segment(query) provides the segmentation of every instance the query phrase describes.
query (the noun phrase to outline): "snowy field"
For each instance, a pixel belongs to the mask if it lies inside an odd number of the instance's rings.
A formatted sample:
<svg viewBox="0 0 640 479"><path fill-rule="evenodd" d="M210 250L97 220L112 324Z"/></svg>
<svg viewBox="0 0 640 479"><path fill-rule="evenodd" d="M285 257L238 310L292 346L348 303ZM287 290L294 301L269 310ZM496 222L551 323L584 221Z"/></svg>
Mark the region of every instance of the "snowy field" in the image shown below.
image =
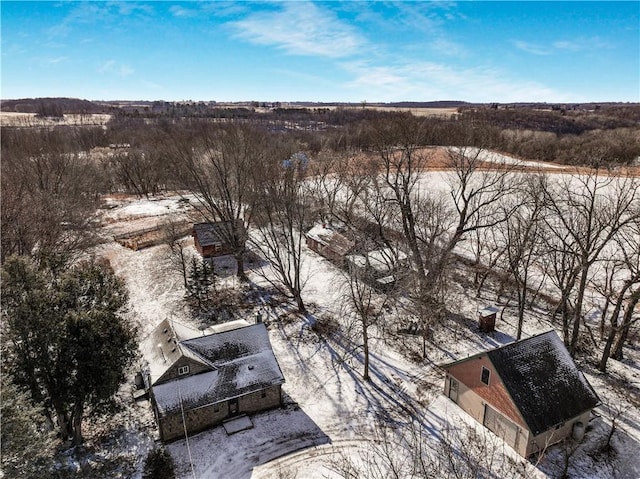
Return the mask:
<svg viewBox="0 0 640 479"><path fill-rule="evenodd" d="M285 377L284 408L251 416L254 427L228 436L221 426L167 445L181 478L291 478L342 477L337 473L345 459L363 462L378 446L375 423L406 425L410 416L420 417L430 440L436 442L440 430L465 423L493 441L500 440L468 418L455 404L442 396L444 375L437 365L513 341L517 322L515 311L506 310L494 334L481 334L474 321L477 309L495 302L495 295L489 288L480 299L459 284L454 288L448 304L455 317L435 333L434 341L428 344L427 359L421 359L422 343L417 337L373 331L371 343L371 381L362 381L362 356L349 338L331 331L318 331L313 325L346 321L343 309L344 273L329 261L305 249L306 286L302 294L310 312L306 318L292 313L293 308L285 303L272 307L260 305L239 311L237 317L253 322L260 312L268 326L271 343ZM622 405L625 410L613 441L618 451L615 461L594 454L598 438L607 434L606 403L597 411L601 416L594 419L584 444L571 460L570 477L640 479L640 414L637 398L624 396L624 384L640 388L640 351L628 350L625 362L610 361L610 376L602 376L588 360L578 363L602 399ZM183 301L184 290L180 273L171 265L165 245L133 252L110 240L96 249L96 255L108 257L115 272L125 280L130 292L129 319L138 326L141 340L165 317L197 327ZM129 405L114 421L126 420L126 439L118 440L111 454L129 455L139 478L145 454L157 435L148 402ZM112 203L104 218L108 231L139 221L184 213L184 204L178 196L152 200L123 200ZM537 466L502 448L502 455L519 464L528 477L554 477L563 454L559 446L551 449ZM547 310L542 308L526 312L524 337L552 329ZM250 287L258 294L270 290L264 276L271 273L255 262L247 264ZM237 288L231 257L217 259L223 278L220 287ZM384 319L392 326L403 318L402 302L390 306ZM442 187L442 173L429 179ZM196 254L191 241L188 252ZM88 425L89 433L99 426Z"/></svg>

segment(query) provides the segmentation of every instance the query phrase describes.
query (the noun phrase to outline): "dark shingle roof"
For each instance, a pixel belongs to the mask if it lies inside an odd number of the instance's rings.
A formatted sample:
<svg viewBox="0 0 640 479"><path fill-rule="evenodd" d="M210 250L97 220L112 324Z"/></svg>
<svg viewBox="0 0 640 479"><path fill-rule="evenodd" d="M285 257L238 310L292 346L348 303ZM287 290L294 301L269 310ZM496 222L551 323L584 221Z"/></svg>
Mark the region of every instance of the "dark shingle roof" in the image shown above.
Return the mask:
<svg viewBox="0 0 640 479"><path fill-rule="evenodd" d="M577 368L562 341L553 330L545 333L492 350L486 353L530 429L535 435L539 434L596 406L599 402L598 396L581 372Z"/></svg>
<svg viewBox="0 0 640 479"><path fill-rule="evenodd" d="M193 225L193 230L201 246L210 246L218 244L231 244L234 231L232 221L219 221L221 222L209 223L197 223ZM243 220L236 220L236 233L242 236L245 235Z"/></svg>
<svg viewBox="0 0 640 479"><path fill-rule="evenodd" d="M246 327L181 341L180 345L186 353L192 354L212 367L213 371L198 374L155 386L154 394L158 408L161 414L179 409L181 399L184 408L189 409L219 402L284 383L284 378L273 352L265 325L260 323Z"/></svg>

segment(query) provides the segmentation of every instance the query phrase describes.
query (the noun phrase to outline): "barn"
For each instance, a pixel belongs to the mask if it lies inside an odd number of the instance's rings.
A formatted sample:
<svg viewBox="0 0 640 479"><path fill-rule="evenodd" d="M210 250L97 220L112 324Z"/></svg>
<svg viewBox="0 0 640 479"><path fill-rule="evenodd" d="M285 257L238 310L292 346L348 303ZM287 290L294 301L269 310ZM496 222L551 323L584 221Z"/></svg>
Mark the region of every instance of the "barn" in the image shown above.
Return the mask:
<svg viewBox="0 0 640 479"><path fill-rule="evenodd" d="M561 340L553 330L490 350L442 366L446 373L444 394L479 422L503 439L507 444L524 457L540 452L550 445L561 441L570 436L580 439L590 418L592 409L599 404L599 398L583 374L579 371Z"/></svg>
<svg viewBox="0 0 640 479"><path fill-rule="evenodd" d="M344 262L345 256L352 250L355 245L354 241L349 239L332 227L333 226L325 224L317 224L310 230L306 234L306 243L308 247L323 256L335 262L340 265Z"/></svg>

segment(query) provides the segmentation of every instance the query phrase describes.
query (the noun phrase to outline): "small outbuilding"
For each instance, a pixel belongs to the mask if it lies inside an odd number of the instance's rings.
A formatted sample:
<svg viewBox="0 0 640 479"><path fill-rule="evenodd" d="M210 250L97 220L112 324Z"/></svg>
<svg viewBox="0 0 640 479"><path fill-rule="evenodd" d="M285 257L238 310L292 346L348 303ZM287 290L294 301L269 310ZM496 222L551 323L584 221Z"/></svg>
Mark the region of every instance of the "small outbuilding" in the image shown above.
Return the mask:
<svg viewBox="0 0 640 479"><path fill-rule="evenodd" d="M382 290L387 290L393 287L398 279L399 273L406 269L408 265L408 256L402 251L387 247L358 254L351 254L346 257L346 261L352 274L361 274L363 278L373 286Z"/></svg>
<svg viewBox="0 0 640 479"><path fill-rule="evenodd" d="M488 306L478 311L478 321L479 329L484 332L490 332L495 331L495 327L497 314L498 310L495 306Z"/></svg>
<svg viewBox="0 0 640 479"><path fill-rule="evenodd" d="M237 246L245 244L246 238L246 232L243 220L239 219L234 222L230 221L224 221L209 223L197 223L193 225L192 234L197 251L205 258L220 256L233 253Z"/></svg>
<svg viewBox="0 0 640 479"><path fill-rule="evenodd" d="M224 324L211 331L198 331L166 320L161 322L143 343L142 348L146 363L143 373L145 384L149 392L161 439L167 441L195 433L242 414L252 413L278 407L282 404L281 387L285 380L271 347L266 328L262 323L251 325L242 320Z"/></svg>
<svg viewBox="0 0 640 479"><path fill-rule="evenodd" d="M347 254L352 250L355 245L355 241L349 239L335 229L331 225L323 224L317 224L310 230L306 234L306 243L309 248L330 260L342 265Z"/></svg>
<svg viewBox="0 0 640 479"><path fill-rule="evenodd" d="M543 451L547 447L572 435L580 439L589 420L592 409L599 404L599 398L583 374L579 371L561 340L553 330L442 366L446 373L444 394L474 418L504 440L507 444L524 457Z"/></svg>

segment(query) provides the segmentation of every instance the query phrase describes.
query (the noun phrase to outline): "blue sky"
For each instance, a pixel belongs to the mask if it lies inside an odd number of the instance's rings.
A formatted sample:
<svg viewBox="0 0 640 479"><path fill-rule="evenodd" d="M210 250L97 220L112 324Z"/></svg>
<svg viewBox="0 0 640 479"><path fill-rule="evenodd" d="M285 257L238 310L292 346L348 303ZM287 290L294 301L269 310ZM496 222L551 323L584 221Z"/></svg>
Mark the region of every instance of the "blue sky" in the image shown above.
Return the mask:
<svg viewBox="0 0 640 479"><path fill-rule="evenodd" d="M281 2L96 2L92 1L22 2L1 1L1 98L64 96L98 100L122 100L311 101L391 102L405 101L462 100L473 102L503 102L526 101L569 102L640 101L640 2L491 2L381 2L348 1L324 2L293 1Z"/></svg>

